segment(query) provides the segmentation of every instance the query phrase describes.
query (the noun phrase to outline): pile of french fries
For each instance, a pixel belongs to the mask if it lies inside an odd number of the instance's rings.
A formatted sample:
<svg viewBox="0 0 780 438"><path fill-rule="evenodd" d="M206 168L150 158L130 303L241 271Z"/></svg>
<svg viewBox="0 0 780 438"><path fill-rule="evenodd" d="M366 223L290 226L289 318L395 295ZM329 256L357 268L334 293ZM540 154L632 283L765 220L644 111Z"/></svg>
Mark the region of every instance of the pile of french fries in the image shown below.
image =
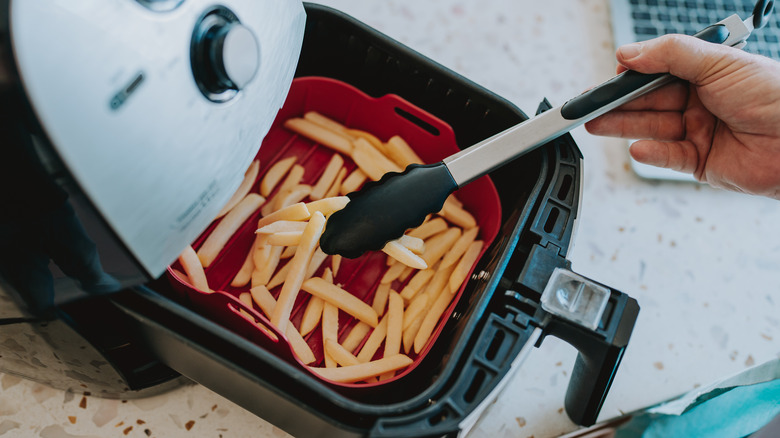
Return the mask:
<svg viewBox="0 0 780 438"><path fill-rule="evenodd" d="M400 172L409 164L423 162L401 136L394 136L384 142L369 132L349 128L317 112L307 112L303 117L289 119L283 125L287 129L333 151L332 157L313 185L302 184L304 169L295 156L278 160L260 177L258 160L251 164L239 188L217 217L221 219L197 251L188 246L178 259L184 272L176 272L180 278L201 292L212 292L205 271L218 257L231 237L259 208L260 212L254 243L229 285L240 290L237 298L249 308L259 309L268 321L260 321L242 309L242 314L270 336L276 337L264 324L269 323L284 335L296 356L313 372L327 380L344 383L375 382L389 379L413 363L413 357L424 350L446 310L467 278L483 247L476 221L455 196L450 196L439 213L428 217L421 225L386 245L387 267L376 287L371 304L361 300L335 282L342 261L339 255L328 256L319 247L319 239L331 214L343 208L350 200L345 194L359 189L366 180L378 180L388 171ZM321 329L324 356L319 361L307 342L317 327ZM290 320L297 298L302 293L308 296L298 328ZM350 323L339 328L340 314L350 315ZM348 171L350 161L355 164L353 170ZM258 193L251 192L258 185Z"/></svg>

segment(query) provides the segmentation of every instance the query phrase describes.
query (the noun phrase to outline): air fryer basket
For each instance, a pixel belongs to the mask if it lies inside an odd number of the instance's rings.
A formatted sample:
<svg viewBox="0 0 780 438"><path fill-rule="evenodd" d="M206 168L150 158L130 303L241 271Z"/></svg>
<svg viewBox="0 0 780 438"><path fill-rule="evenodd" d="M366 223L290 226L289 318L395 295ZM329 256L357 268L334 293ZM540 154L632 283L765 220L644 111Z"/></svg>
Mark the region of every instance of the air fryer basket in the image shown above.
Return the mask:
<svg viewBox="0 0 780 438"><path fill-rule="evenodd" d="M370 392L337 391L239 335L192 311L185 300L177 299L165 278L115 297L114 302L137 322L136 327L155 354L171 367L223 395L292 434L306 436L442 436L455 434L467 425L495 393L520 354L549 333L573 343L580 351L567 396L566 406L569 416L580 425L594 423L628 340L638 309L636 302L620 292L609 289L609 300L598 327L593 331L543 311L539 301L554 268L570 268L565 258L578 209L582 158L572 138L567 134L490 174L501 199L502 221L498 236L480 260L463 295L431 350L417 368L396 385L379 386ZM344 81L375 97L394 93L450 124L461 147L473 144L527 118L524 113L505 100L476 85L355 20L329 8L306 3L307 23L303 49L296 76L325 76Z"/></svg>

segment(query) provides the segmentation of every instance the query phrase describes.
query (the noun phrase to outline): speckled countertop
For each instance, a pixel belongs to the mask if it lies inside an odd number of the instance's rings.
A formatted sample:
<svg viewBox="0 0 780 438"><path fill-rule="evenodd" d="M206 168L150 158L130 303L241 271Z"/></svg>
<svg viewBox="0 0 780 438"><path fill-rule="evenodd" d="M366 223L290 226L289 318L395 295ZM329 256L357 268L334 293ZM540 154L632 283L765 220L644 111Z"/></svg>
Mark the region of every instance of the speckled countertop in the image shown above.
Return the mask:
<svg viewBox="0 0 780 438"><path fill-rule="evenodd" d="M569 257L576 271L621 290L638 300L642 308L633 336L600 418L610 418L669 398L780 355L780 241L776 234L780 218L780 202L721 191L694 183L646 181L637 177L630 168L625 141L592 137L581 128L572 132L585 157L584 191L578 231ZM464 1L442 0L330 0L322 2L348 13L504 97L531 114L543 96L558 104L611 76L615 69L607 0L500 0ZM225 438L286 436L282 431L201 386L191 384L158 396L130 401L102 399L82 394L66 393L8 375L0 375L0 437L221 437ZM550 337L528 359L470 434L476 437L551 437L577 429L563 413L563 401L576 351L566 343Z"/></svg>

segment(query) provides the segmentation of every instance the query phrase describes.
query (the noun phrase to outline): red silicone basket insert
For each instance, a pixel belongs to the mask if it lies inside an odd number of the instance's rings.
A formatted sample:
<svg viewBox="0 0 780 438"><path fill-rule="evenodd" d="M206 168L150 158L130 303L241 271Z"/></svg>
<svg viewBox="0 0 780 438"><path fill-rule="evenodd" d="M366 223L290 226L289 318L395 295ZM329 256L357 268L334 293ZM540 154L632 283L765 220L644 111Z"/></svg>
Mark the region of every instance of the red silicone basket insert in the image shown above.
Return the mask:
<svg viewBox="0 0 780 438"><path fill-rule="evenodd" d="M251 191L257 193L259 184L267 170L277 161L294 155L305 170L302 184L315 184L334 152L282 127L285 120L314 110L351 128L369 132L384 141L397 134L404 138L425 163L435 163L458 151L454 133L447 124L396 95L390 95L374 98L343 82L321 77L303 77L294 80L285 103L264 140L257 156L260 163L260 171ZM257 222L261 215L259 209L232 237L213 263L205 270L210 287L216 292L208 293L195 289L177 275L178 261L168 269L168 277L175 290L200 312L290 362L308 369L292 352L286 338L275 328L258 308L244 305L238 298L239 294L249 291L250 286L235 289L230 283L244 261L253 244ZM478 261L499 232L501 209L497 191L486 175L457 191L456 196L474 217L480 229L478 238L484 242ZM388 267L384 252L366 254L356 259L343 258L334 282L370 305L381 278ZM402 378L419 364L436 340L466 287L464 281L439 321L426 345L418 355L412 350L408 355L414 362L391 378L369 383L342 383L321 379L334 385L348 387L369 387L385 384ZM324 354L320 327L304 337L317 359L311 366L322 366ZM297 328L310 295L302 290L297 297L290 320ZM357 321L349 315L339 311L339 343L343 341ZM217 224L215 220L192 245L197 250ZM357 165L344 155L344 165L350 173ZM332 266L329 256L314 275L319 277L326 266ZM400 292L411 275L404 282L394 281L392 289ZM281 287L276 287L270 291L277 299ZM381 358L383 349L381 345L373 359Z"/></svg>

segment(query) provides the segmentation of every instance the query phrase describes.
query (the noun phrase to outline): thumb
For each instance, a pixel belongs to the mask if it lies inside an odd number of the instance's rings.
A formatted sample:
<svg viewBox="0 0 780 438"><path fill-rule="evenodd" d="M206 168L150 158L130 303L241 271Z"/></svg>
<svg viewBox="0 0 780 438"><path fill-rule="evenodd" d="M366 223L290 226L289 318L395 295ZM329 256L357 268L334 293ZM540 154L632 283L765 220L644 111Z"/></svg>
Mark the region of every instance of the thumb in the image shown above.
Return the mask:
<svg viewBox="0 0 780 438"><path fill-rule="evenodd" d="M629 69L644 73L668 73L698 85L710 82L716 74L723 71L725 66L734 63L743 52L733 48L706 42L692 36L680 35L667 35L643 42L628 44L620 47L617 51L616 58L619 63Z"/></svg>

